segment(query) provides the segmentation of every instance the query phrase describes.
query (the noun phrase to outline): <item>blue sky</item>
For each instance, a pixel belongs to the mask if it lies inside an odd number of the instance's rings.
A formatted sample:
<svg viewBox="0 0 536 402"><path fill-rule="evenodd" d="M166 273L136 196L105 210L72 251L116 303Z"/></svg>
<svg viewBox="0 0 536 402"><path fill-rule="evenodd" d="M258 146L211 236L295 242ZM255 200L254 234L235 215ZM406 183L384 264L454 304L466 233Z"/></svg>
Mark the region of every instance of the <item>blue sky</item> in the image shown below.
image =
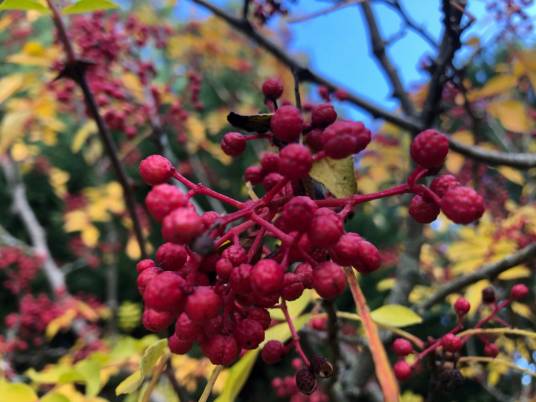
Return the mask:
<svg viewBox="0 0 536 402"><path fill-rule="evenodd" d="M370 55L370 50L362 16L357 5L343 8L335 12L300 23L289 24L285 26L291 34L290 49L294 52L305 54L312 68L354 92L390 108L396 108L398 103L390 97L390 88L376 62ZM408 34L389 48L388 53L396 63L403 82L407 87L427 78L416 66L424 53L435 54L429 45L415 34L408 30ZM405 7L415 21L426 28L435 39L441 36L441 0L401 0ZM485 14L485 0L474 0L469 2L469 11L477 17L477 21L465 36L467 38L475 34L488 38L492 36L494 25ZM373 7L383 35L388 38L399 30L400 21L394 11L385 5L375 3ZM292 15L303 15L326 8L329 2L316 0L300 0L292 10ZM205 11L184 0L179 3L178 13L183 18L188 18L193 15L200 16L208 15ZM355 118L360 118L369 121L369 117L359 110L349 107L348 112ZM235 1L213 0L214 3L232 10L233 5L241 4ZM536 4L530 8L531 16L536 16ZM283 22L275 20L272 24L276 29ZM534 43L535 37L526 39Z"/></svg>

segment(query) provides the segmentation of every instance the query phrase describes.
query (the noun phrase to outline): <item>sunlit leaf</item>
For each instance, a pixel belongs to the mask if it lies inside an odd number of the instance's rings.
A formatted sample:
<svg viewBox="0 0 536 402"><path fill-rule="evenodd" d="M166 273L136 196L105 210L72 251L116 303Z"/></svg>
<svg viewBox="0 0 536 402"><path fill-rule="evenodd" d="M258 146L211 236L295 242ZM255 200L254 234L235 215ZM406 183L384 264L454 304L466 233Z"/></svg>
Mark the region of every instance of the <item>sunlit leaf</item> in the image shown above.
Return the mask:
<svg viewBox="0 0 536 402"><path fill-rule="evenodd" d="M471 101L494 96L508 91L513 88L517 85L517 78L512 75L501 74L496 76L492 78L481 88L470 91L467 98Z"/></svg>
<svg viewBox="0 0 536 402"><path fill-rule="evenodd" d="M40 399L40 402L70 402L69 399L65 396L56 392L50 392Z"/></svg>
<svg viewBox="0 0 536 402"><path fill-rule="evenodd" d="M375 322L383 325L395 327L403 327L417 324L422 322L422 318L412 310L404 306L396 304L386 304L371 312L370 314Z"/></svg>
<svg viewBox="0 0 536 402"><path fill-rule="evenodd" d="M86 385L86 396L91 397L95 396L99 393L101 386L100 377L101 365L97 361L93 360L85 359L78 363L75 367L76 369L82 376Z"/></svg>
<svg viewBox="0 0 536 402"><path fill-rule="evenodd" d="M51 339L57 334L59 330L67 328L71 325L77 314L73 308L68 309L61 315L49 322L47 326L45 334L46 334L47 338Z"/></svg>
<svg viewBox="0 0 536 402"><path fill-rule="evenodd" d="M25 110L6 113L3 118L0 124L0 155L4 154L11 145L24 134L24 129L26 124L31 116L31 111Z"/></svg>
<svg viewBox="0 0 536 402"><path fill-rule="evenodd" d="M523 186L525 182L525 180L522 173L518 170L507 166L503 166L498 168L498 170L501 174L503 176L508 179L508 180L521 186Z"/></svg>
<svg viewBox="0 0 536 402"><path fill-rule="evenodd" d="M25 384L21 383L14 383L0 382L0 400L6 401L27 402L37 402L38 398L33 389L29 386Z"/></svg>
<svg viewBox="0 0 536 402"><path fill-rule="evenodd" d="M32 10L44 12L48 12L48 8L44 6L36 0L5 0L2 2L0 2L0 10L16 10L27 11Z"/></svg>
<svg viewBox="0 0 536 402"><path fill-rule="evenodd" d="M137 390L143 382L144 377L142 375L140 370L136 370L134 373L129 376L118 385L115 390L116 395L129 394Z"/></svg>
<svg viewBox="0 0 536 402"><path fill-rule="evenodd" d="M528 134L531 128L531 123L526 106L521 101L510 99L504 100L497 100L489 104L487 109L490 114L497 119L498 119L504 128L510 131L521 133L526 133Z"/></svg>
<svg viewBox="0 0 536 402"><path fill-rule="evenodd" d="M22 86L24 82L24 76L21 74L13 74L0 79L0 104L8 98L19 90Z"/></svg>
<svg viewBox="0 0 536 402"><path fill-rule="evenodd" d="M335 197L340 198L346 197L356 193L357 191L357 183L355 177L355 172L353 158L349 156L348 158L337 160L329 158L324 158L314 163L310 173L311 177L324 185Z"/></svg>
<svg viewBox="0 0 536 402"><path fill-rule="evenodd" d="M62 11L63 14L73 14L88 13L102 10L115 9L119 7L117 4L109 0L81 0L71 5L66 7Z"/></svg>
<svg viewBox="0 0 536 402"><path fill-rule="evenodd" d="M166 353L167 349L167 339L161 339L148 347L145 351L143 357L141 361L141 374L144 376L148 375L156 364L159 359Z"/></svg>
<svg viewBox="0 0 536 402"><path fill-rule="evenodd" d="M79 128L77 132L74 134L73 139L71 145L71 149L73 153L77 153L82 147L86 141L92 134L97 132L97 128L95 122L92 120L88 120L83 126Z"/></svg>
<svg viewBox="0 0 536 402"><path fill-rule="evenodd" d="M291 317L297 317L306 309L309 304L313 299L313 291L309 289L305 289L301 297L296 300L287 303L288 311ZM269 310L271 318L275 320L285 320L284 314L282 312L280 308L274 308Z"/></svg>

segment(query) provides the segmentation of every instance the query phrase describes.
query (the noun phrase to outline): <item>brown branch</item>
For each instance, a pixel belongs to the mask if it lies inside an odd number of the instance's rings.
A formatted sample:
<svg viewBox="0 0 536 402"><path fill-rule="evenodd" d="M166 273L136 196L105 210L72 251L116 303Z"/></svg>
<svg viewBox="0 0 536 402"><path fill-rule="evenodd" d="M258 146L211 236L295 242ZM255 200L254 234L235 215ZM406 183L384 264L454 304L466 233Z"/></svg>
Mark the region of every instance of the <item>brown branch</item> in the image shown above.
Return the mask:
<svg viewBox="0 0 536 402"><path fill-rule="evenodd" d="M393 89L393 94L400 102L402 109L407 116L415 116L415 109L402 83L399 75L395 67L386 53L386 49L385 42L380 32L378 24L371 5L367 2L362 2L360 6L367 24L370 43L374 55L388 79Z"/></svg>
<svg viewBox="0 0 536 402"><path fill-rule="evenodd" d="M487 279L492 280L505 271L517 265L531 260L536 257L536 241L513 254L502 259L484 266L478 270L469 274L455 279L440 287L438 291L429 298L417 306L417 311L423 311L427 309L443 299L447 296L458 291L463 288L480 280Z"/></svg>
<svg viewBox="0 0 536 402"><path fill-rule="evenodd" d="M81 88L89 113L94 119L98 129L98 133L107 154L112 164L113 169L122 188L128 213L133 223L135 236L143 258L147 257L144 239L140 221L136 212L136 204L129 180L118 156L117 150L107 126L102 117L92 91L88 83L86 75L87 65L80 62L76 57L71 41L67 34L60 14L53 3L53 0L47 0L48 5L52 12L53 20L66 53L67 59L66 69L71 68L72 70L69 75Z"/></svg>

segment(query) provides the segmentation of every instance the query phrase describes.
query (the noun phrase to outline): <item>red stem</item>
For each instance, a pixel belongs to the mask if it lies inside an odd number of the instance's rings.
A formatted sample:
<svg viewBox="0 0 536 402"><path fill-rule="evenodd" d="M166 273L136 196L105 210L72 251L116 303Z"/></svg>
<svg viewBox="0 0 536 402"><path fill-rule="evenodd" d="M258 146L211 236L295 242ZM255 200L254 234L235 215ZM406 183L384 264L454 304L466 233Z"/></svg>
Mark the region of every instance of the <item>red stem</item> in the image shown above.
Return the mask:
<svg viewBox="0 0 536 402"><path fill-rule="evenodd" d="M298 334L290 316L285 300L281 298L280 308L284 315L290 331L291 333L293 343L295 347L296 351L307 367L310 367L310 362L303 350L301 346L299 334Z"/></svg>

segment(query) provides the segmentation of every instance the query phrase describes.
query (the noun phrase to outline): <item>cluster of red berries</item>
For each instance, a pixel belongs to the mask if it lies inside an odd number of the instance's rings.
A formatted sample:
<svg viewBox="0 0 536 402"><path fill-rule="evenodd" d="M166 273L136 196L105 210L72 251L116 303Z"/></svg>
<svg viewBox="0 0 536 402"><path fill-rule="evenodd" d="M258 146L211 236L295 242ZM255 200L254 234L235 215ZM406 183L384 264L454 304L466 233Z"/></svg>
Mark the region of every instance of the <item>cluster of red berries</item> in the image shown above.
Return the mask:
<svg viewBox="0 0 536 402"><path fill-rule="evenodd" d="M9 290L12 294L18 294L28 289L31 281L35 278L40 268L42 261L39 257L27 255L24 251L17 247L8 246L0 248L0 271L4 277L3 286Z"/></svg>
<svg viewBox="0 0 536 402"><path fill-rule="evenodd" d="M405 380L411 377L411 376L416 369L421 367L422 361L431 353L436 353L440 350L443 355L448 355L451 362L455 364L459 356L459 353L465 344L473 335L470 334L461 336L456 335L464 329L463 320L471 308L470 302L461 296L454 303L453 308L457 316L457 325L439 339L431 341L421 352L415 352L413 346L408 340L401 338L396 338L392 345L392 349L399 359L394 366L394 373L399 380ZM494 289L490 287L485 288L482 293L482 302L490 307L491 311L477 322L473 328L477 329L492 321L502 324L506 323L496 315L514 301L519 301L525 299L529 292L528 287L523 284L516 284L511 288L509 297L502 301L497 301ZM491 341L489 335L481 334L477 334L483 345L483 353L488 357L495 358L499 353L499 349L497 345ZM415 358L411 364L406 361L406 357L415 353Z"/></svg>
<svg viewBox="0 0 536 402"><path fill-rule="evenodd" d="M247 135L237 132L226 133L220 144L224 152L234 157L241 154L250 140L265 139L277 146L280 151L263 153L258 166L250 166L245 171L245 179L253 185L259 185L265 194L257 200L242 202L190 181L180 174L166 158L158 155L149 156L140 163L140 173L145 183L154 186L145 199L149 213L161 224L163 243L157 250L155 260L142 260L137 265L139 289L145 304L143 319L144 326L153 331L163 331L174 324L174 332L169 338L169 348L176 353L186 353L198 341L204 354L215 364L229 365L235 361L243 350L254 349L263 343L266 329L272 324L267 308L279 308L284 312L293 336L293 346L306 366L295 375L298 388L306 394L315 390L319 374L314 369L314 361L305 357L286 307L286 302L299 298L306 288L312 288L323 298L332 300L344 292L346 284L343 266L351 266L365 275L380 268L381 260L379 249L358 234L344 231L344 220L355 206L366 201L408 193L416 194L410 205L410 214L420 222L431 222L441 210L456 223L469 223L483 214L483 199L470 188L461 186L453 176L440 176L428 187L417 183L425 176L437 172L444 162L448 151L448 138L434 130L426 130L416 137L411 148L411 156L419 165L405 183L377 193L337 199L332 197L314 199L304 191L310 183L309 173L314 163L323 158L343 159L363 151L371 141L372 134L362 123L338 119L332 104L322 104L312 107L306 120L302 111L288 103L278 107L277 100L284 92L280 80L270 79L262 87L264 97L273 103L275 111L270 119L270 132ZM195 195L210 196L237 210L222 216L212 211L199 214L189 200ZM289 349L279 341L269 341L261 353L264 362L276 364ZM190 190L186 193L167 182L173 177Z"/></svg>

